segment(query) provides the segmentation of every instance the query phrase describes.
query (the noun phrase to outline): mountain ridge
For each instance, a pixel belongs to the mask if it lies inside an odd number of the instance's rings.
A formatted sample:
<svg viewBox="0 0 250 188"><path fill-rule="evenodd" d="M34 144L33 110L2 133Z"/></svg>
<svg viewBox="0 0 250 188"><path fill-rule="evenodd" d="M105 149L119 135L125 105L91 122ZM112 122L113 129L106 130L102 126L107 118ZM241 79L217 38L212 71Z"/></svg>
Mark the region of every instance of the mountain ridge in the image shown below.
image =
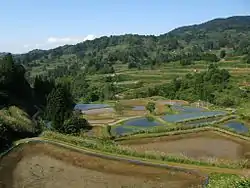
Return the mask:
<svg viewBox="0 0 250 188"><path fill-rule="evenodd" d="M102 37L86 41L73 45L66 45L47 50L42 50L36 49L24 54L16 54L14 58L23 64L29 64L34 61L37 67L37 64L51 63L54 60L63 62L60 64L71 64L72 60L65 60L65 56L74 56L78 63L80 58L82 64L94 65L96 68L92 69L98 69L108 64L125 63L136 64L137 67L145 64L169 62L183 59L183 56L188 57L192 56L195 57L199 56L203 53L224 48L233 49L234 55L243 55L249 53L250 49L250 16L234 16L232 17L215 19L199 24L189 26L185 26L174 29L167 33L158 36L152 35L127 34L121 35L102 36Z"/></svg>
<svg viewBox="0 0 250 188"><path fill-rule="evenodd" d="M244 21L244 22L249 24L248 28L249 27L250 29L250 15L245 15L247 16L237 16L225 17L217 18L210 20L197 24L192 24L178 27L169 31L169 32L164 33L159 35L155 35L149 34L150 35L144 34L140 35L140 34L129 34L115 35L103 36L93 39L96 40L103 37L110 37L117 36L117 37L126 35L143 36L149 37L151 36L158 37L162 35L167 35L167 34L175 32L181 30L193 27L201 27L207 24L211 24L218 21L230 21L234 20L235 22L236 18L238 20ZM34 49L25 53L14 54L16 55L20 55L30 53L32 53L36 51L46 51L55 50L53 49L68 47L83 43L88 41L84 41L73 45L66 44L58 47L45 50L43 49ZM5 52L0 52L0 55L5 54L7 53ZM89 40L92 41L94 40Z"/></svg>

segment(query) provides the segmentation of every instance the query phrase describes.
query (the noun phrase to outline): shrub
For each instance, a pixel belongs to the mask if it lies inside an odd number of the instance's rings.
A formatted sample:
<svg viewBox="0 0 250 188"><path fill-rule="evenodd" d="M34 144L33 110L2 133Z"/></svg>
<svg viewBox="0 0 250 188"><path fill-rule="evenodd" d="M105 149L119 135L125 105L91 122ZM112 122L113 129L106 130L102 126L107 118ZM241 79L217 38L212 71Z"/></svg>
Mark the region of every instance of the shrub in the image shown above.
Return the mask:
<svg viewBox="0 0 250 188"><path fill-rule="evenodd" d="M153 113L154 112L156 107L155 108L155 103L153 102L148 102L147 106L146 104L146 109L151 113Z"/></svg>
<svg viewBox="0 0 250 188"><path fill-rule="evenodd" d="M79 116L75 114L73 115L72 116L72 117L65 121L61 127L60 126L59 132L69 134L78 134L82 131L87 129L91 129L91 127L86 119L82 118Z"/></svg>

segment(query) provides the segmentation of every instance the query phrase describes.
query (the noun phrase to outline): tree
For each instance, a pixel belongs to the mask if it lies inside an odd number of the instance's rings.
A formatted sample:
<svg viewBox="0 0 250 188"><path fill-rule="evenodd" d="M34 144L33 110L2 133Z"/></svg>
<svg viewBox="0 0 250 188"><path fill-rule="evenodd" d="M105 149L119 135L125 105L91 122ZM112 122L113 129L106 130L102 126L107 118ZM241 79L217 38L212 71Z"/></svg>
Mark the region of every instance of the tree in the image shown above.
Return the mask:
<svg viewBox="0 0 250 188"><path fill-rule="evenodd" d="M123 107L125 106L121 105L123 104L117 101L114 106L114 108L117 114L122 115L125 108Z"/></svg>
<svg viewBox="0 0 250 188"><path fill-rule="evenodd" d="M220 58L223 59L226 55L226 54L225 50L221 50L220 53Z"/></svg>
<svg viewBox="0 0 250 188"><path fill-rule="evenodd" d="M182 59L181 61L180 59L180 63L182 66L191 65L192 63L193 62L189 59Z"/></svg>
<svg viewBox="0 0 250 188"><path fill-rule="evenodd" d="M250 52L247 56L246 55L244 59L247 64L250 64Z"/></svg>
<svg viewBox="0 0 250 188"><path fill-rule="evenodd" d="M70 117L72 113L73 109L73 100L71 94L66 87L61 85L57 85L51 92L48 96L47 101L46 113L47 117L48 120L52 121L52 125L56 130L60 130L60 127L63 125L64 121Z"/></svg>
<svg viewBox="0 0 250 188"><path fill-rule="evenodd" d="M61 127L60 127L59 131L66 134L78 134L82 131L91 129L91 127L87 120L81 117L79 116L81 115L73 114L69 119L65 120L65 121Z"/></svg>
<svg viewBox="0 0 250 188"><path fill-rule="evenodd" d="M0 122L0 152L4 151L4 150L10 146L12 142L9 131L8 130L6 126L3 122Z"/></svg>
<svg viewBox="0 0 250 188"><path fill-rule="evenodd" d="M151 113L153 113L155 110L155 103L153 102L148 102L147 106L146 104L146 109Z"/></svg>
<svg viewBox="0 0 250 188"><path fill-rule="evenodd" d="M55 85L54 81L50 80L47 80L45 77L44 79L40 76L36 76L35 79L33 89L34 87L34 91L36 99L38 103L38 104L45 105L46 105L46 99L48 95L52 90L55 86Z"/></svg>

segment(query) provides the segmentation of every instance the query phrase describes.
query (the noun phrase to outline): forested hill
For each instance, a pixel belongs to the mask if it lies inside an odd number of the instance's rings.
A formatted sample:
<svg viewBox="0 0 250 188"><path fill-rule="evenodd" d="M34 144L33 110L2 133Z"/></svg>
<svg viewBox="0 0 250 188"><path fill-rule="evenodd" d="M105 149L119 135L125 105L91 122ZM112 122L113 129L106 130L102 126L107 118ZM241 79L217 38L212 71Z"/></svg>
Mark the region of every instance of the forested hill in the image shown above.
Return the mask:
<svg viewBox="0 0 250 188"><path fill-rule="evenodd" d="M28 53L14 56L20 62L27 65L34 66L45 63L53 63L53 60L57 59L61 60L62 64L68 64L72 59L72 55L76 59L81 60L81 64L86 64L90 71L97 72L100 67L108 67L113 64L122 63L129 63L133 66L138 66L146 64L163 63L171 61L179 60L186 57L195 57L196 59L206 52L227 48L237 55L243 55L248 53L250 48L250 16L237 16L224 19L216 19L197 25L181 27L162 35L158 36L135 35L129 34L117 36L103 37L91 41L87 41L74 45L67 45L49 50L33 50ZM71 56L71 60L64 57ZM113 70L106 70L109 72Z"/></svg>

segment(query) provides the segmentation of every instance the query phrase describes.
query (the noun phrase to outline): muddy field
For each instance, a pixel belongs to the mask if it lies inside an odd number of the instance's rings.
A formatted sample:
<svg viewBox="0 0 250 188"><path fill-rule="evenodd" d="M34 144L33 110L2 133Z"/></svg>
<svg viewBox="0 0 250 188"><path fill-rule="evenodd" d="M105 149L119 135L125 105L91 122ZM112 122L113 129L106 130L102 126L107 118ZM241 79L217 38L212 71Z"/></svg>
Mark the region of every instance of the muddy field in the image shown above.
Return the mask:
<svg viewBox="0 0 250 188"><path fill-rule="evenodd" d="M222 135L215 132L209 131L204 132L196 133L190 133L182 135L166 136L154 138L146 138L133 140L129 140L121 142L120 143L128 146L139 151L152 151L162 153L185 156L198 159L210 158L214 158L232 160L238 160L247 157L249 158L248 154L250 151L250 143L246 141Z"/></svg>
<svg viewBox="0 0 250 188"><path fill-rule="evenodd" d="M199 186L203 180L202 178L184 173L172 171L161 168L150 167L132 164L125 162L113 161L91 156L77 152L64 149L48 144L28 144L17 149L9 154L1 160L0 167L0 188L50 188L110 188L132 187L141 188L161 187L176 188L199 187Z"/></svg>

